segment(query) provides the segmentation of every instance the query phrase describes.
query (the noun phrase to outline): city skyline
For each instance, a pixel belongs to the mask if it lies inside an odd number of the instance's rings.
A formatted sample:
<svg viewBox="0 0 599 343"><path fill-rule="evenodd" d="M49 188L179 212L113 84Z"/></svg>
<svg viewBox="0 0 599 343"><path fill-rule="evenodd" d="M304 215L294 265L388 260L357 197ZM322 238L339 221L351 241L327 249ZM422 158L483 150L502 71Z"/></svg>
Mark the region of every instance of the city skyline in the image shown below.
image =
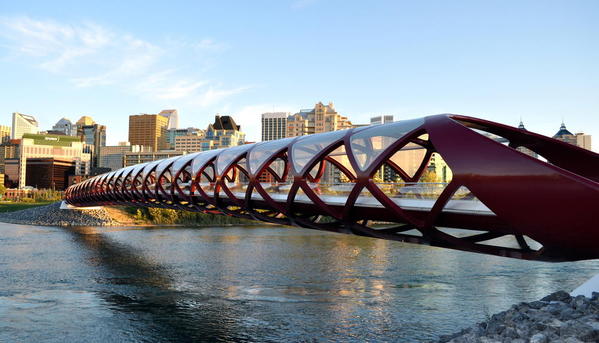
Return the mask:
<svg viewBox="0 0 599 343"><path fill-rule="evenodd" d="M180 127L206 127L216 113L234 116L247 134L247 141L260 139L260 114L267 112L296 112L317 102L334 102L339 113L350 118L355 123L367 123L371 116L390 114L399 120L441 113L455 113L480 117L514 126L522 119L528 130L550 136L554 135L563 120L571 131L599 136L599 71L595 63L599 50L594 41L599 32L598 3L579 1L566 3L526 2L438 4L380 3L375 6L317 1L300 1L283 3L235 4L235 11L209 4L150 4L141 8L135 4L71 4L67 14L54 4L2 3L2 30L0 36L0 68L6 84L0 98L1 125L9 125L13 111L35 116L42 129L50 129L62 116L73 119L87 114L108 126L107 139L111 146L127 138L126 117L140 113L156 113L162 109L177 109L180 114ZM172 16L174 25L147 25L160 20L165 16ZM307 20L323 23L312 27L302 24Z"/></svg>

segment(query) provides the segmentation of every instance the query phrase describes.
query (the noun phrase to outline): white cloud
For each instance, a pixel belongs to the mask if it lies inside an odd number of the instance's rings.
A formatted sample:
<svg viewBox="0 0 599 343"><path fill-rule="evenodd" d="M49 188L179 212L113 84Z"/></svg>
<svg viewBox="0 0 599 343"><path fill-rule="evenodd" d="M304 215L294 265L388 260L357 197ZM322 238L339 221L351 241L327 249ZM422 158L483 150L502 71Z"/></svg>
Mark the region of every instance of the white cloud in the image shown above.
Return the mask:
<svg viewBox="0 0 599 343"><path fill-rule="evenodd" d="M132 95L143 97L149 100L187 100L199 106L209 106L248 89L248 86L225 87L203 75L199 75L198 70L203 70L202 61L208 59L207 55L225 51L226 45L208 38L193 42L181 40L166 40L158 42L149 42L138 38L128 33L118 32L94 23L65 24L50 20L38 20L27 17L0 17L0 38L2 46L8 49L10 54L47 72L63 76L77 88L88 88L102 86L110 86ZM190 53L195 55L189 58Z"/></svg>
<svg viewBox="0 0 599 343"><path fill-rule="evenodd" d="M229 96L237 94L242 92L251 88L251 86L247 86L239 87L228 89L218 89L211 86L200 95L193 103L199 105L203 107L209 106L221 101Z"/></svg>

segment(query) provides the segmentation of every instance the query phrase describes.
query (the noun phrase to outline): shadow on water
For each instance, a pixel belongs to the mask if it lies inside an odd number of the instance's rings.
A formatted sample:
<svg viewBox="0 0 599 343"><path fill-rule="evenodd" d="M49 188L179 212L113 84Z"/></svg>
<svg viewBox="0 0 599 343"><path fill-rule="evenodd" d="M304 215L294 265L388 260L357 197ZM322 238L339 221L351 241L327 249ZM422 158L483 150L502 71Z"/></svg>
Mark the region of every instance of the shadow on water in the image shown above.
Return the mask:
<svg viewBox="0 0 599 343"><path fill-rule="evenodd" d="M239 337L235 328L237 319L234 304L222 301L218 302L204 296L174 290L173 280L166 268L150 260L134 248L111 239L94 227L70 227L67 231L74 237L74 241L84 247L90 253L88 263L95 267L98 273L96 281L100 285L99 296L107 302L112 309L127 315L129 321L142 323L140 330L148 341L172 342L199 341L243 341L244 337Z"/></svg>

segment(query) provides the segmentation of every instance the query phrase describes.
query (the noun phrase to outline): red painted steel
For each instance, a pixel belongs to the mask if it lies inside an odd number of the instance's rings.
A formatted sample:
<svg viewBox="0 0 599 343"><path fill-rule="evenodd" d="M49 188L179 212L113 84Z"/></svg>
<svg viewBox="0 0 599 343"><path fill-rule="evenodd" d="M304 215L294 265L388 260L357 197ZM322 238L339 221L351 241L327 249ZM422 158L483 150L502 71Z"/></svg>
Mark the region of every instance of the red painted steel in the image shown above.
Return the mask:
<svg viewBox="0 0 599 343"><path fill-rule="evenodd" d="M414 120L299 137L197 153L129 167L92 178L67 189L64 199L73 206L106 205L127 205L171 208L210 213L218 213L282 224L435 246L523 259L561 261L599 258L599 218L596 211L599 201L599 154L528 131L480 119L456 115L437 115ZM423 186L417 182L426 170L432 153L441 154L454 176L430 203L430 208L411 207L406 204L427 202L407 197L403 201L373 180L383 165L397 173L402 181L400 190ZM394 158L395 154L406 149L408 144L423 148L423 160L412 176ZM344 176L346 183L332 186L346 190L342 196L325 194L323 181L328 165ZM467 194L460 199L466 210L448 209L458 193ZM543 158L539 159L517 151L519 147L527 148ZM259 181L265 173L273 183L264 184ZM492 138L488 134L505 138L507 145Z"/></svg>

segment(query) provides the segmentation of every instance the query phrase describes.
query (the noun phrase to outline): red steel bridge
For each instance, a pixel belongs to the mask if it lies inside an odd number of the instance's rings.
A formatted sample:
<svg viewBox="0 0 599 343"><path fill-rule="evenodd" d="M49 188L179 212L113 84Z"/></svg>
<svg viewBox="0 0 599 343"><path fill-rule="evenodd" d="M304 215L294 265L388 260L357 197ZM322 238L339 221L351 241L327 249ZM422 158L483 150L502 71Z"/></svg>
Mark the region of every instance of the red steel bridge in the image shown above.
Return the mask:
<svg viewBox="0 0 599 343"><path fill-rule="evenodd" d="M309 228L531 260L562 261L599 258L599 154L524 130L480 119L450 114L264 142L190 154L128 167L92 178L67 188L64 201L73 206L120 205L159 207L220 214ZM431 162L431 156L440 156L451 172L451 179L444 183L421 182ZM394 182L382 182L380 175L386 170L395 176Z"/></svg>

